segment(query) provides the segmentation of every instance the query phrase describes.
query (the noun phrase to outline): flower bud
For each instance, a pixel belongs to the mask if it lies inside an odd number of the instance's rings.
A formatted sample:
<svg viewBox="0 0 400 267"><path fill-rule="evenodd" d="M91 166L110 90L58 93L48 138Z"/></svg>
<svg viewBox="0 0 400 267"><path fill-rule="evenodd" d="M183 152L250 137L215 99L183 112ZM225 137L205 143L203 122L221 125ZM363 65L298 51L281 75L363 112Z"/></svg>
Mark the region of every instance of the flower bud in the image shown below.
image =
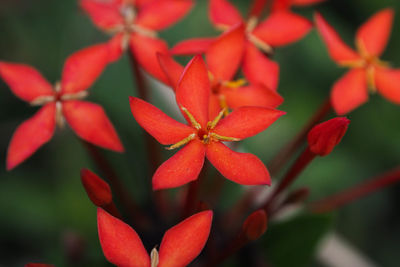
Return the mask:
<svg viewBox="0 0 400 267"><path fill-rule="evenodd" d="M264 210L261 209L254 212L250 215L247 218L243 224L242 229L247 239L253 241L259 238L266 231L267 227L267 216Z"/></svg>
<svg viewBox="0 0 400 267"><path fill-rule="evenodd" d="M350 120L345 117L337 117L327 121L314 126L308 134L308 142L310 151L317 155L321 156L325 156L329 154L333 149L341 140L347 130Z"/></svg>
<svg viewBox="0 0 400 267"><path fill-rule="evenodd" d="M91 171L87 169L81 169L81 180L84 187L90 200L97 206L103 206L111 203L112 199L112 195L110 187L107 183Z"/></svg>

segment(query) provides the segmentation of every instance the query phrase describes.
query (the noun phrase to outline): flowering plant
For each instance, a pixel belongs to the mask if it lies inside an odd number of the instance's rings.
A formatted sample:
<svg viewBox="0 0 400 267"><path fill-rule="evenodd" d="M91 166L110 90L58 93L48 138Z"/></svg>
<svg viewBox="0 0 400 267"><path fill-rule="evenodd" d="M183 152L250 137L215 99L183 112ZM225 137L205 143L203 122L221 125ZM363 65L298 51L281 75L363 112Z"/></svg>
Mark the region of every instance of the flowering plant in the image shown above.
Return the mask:
<svg viewBox="0 0 400 267"><path fill-rule="evenodd" d="M396 216L390 209L396 207L396 184L400 179L397 116L400 100L400 77L395 46L399 39L395 17L399 7L366 1L359 4L325 0L254 0L250 1L216 0L78 0L62 4L44 0L40 8L25 0L5 2L4 47L0 60L0 86L2 90L1 148L5 157L0 188L2 220L0 265L51 266L163 266L309 266L314 263L329 266L362 266L389 265L398 247ZM32 117L26 104L39 107ZM351 35L355 35L355 49L348 45ZM374 198L363 198L379 191ZM343 72L334 65L350 69ZM374 242L360 242L367 237ZM26 22L25 16L36 18Z"/></svg>

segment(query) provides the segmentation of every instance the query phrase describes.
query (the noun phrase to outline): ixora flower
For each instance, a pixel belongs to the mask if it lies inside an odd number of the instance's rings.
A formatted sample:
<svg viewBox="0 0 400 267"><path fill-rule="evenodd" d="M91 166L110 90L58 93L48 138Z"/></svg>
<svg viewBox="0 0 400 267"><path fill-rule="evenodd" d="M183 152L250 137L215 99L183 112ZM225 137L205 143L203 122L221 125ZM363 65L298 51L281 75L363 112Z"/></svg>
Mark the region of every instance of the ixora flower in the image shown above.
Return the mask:
<svg viewBox="0 0 400 267"><path fill-rule="evenodd" d="M156 55L157 52L168 53L168 45L162 40L157 38L157 31L164 29L171 25L187 14L193 4L193 0L81 0L80 2L83 9L90 17L95 25L104 31L114 35L110 42L114 48L114 58L116 61L129 46L136 59L143 68L149 73L161 81L166 82L166 79L159 66Z"/></svg>
<svg viewBox="0 0 400 267"><path fill-rule="evenodd" d="M392 9L384 9L374 15L363 25L358 30L356 36L356 42L357 52L352 49L344 43L336 32L324 19L318 12L315 16L316 26L326 45L331 58L340 66L352 68L347 73L334 84L331 93L331 101L336 113L340 115L348 113L364 103L368 100L368 90L373 93L377 91L390 101L400 105L400 69L391 69L387 63L380 60L379 57L383 52L387 44L390 34L392 26L394 13Z"/></svg>
<svg viewBox="0 0 400 267"><path fill-rule="evenodd" d="M167 149L173 149L184 146L181 150L159 167L153 177L153 190L177 187L197 179L204 162L205 155L223 176L237 183L247 185L270 184L270 177L268 171L260 159L251 154L234 152L221 142L228 141L237 141L255 135L264 130L280 117L285 112L263 107L239 107L222 119L225 110L221 110L217 117L209 119L210 85L208 73L204 62L201 56L197 56L186 66L176 90L176 101L189 126L174 120L152 105L135 97L130 97L131 110L135 119L147 132L164 145L172 145Z"/></svg>
<svg viewBox="0 0 400 267"><path fill-rule="evenodd" d="M211 86L210 111L209 117L212 118L217 116L221 109L225 109L226 113L230 109L234 109L243 106L258 106L275 108L283 102L283 98L275 91L269 89L262 85L246 85L246 79L233 80L240 66L244 49L245 41L245 30L244 25L240 23L224 33L211 44L205 51L205 58L209 71L209 75ZM161 66L169 80L172 87L176 87L183 71L183 67L176 63L167 55L160 55L159 58Z"/></svg>
<svg viewBox="0 0 400 267"><path fill-rule="evenodd" d="M97 211L98 231L101 246L104 254L108 261L118 266L135 267L173 267L186 266L191 262L199 255L207 241L211 228L213 213L209 210L197 213L188 218L171 228L165 233L160 246L159 252L154 248L149 256L140 238L135 230L120 220L107 213L99 207Z"/></svg>
<svg viewBox="0 0 400 267"><path fill-rule="evenodd" d="M81 100L88 95L87 90L102 72L109 62L109 44L101 44L89 47L72 54L65 63L61 81L52 86L38 71L28 65L0 62L0 75L16 96L34 106L42 106L38 112L31 118L22 123L15 132L9 145L7 157L7 169L11 170L29 157L44 144L50 140L54 133L56 124L63 127L65 119L78 136L86 141L105 148L120 152L124 149L115 130L101 106Z"/></svg>
<svg viewBox="0 0 400 267"><path fill-rule="evenodd" d="M228 0L210 0L210 5L209 14L211 22L219 29L224 31L240 23L245 23L246 27L245 32L246 40L243 52L243 71L247 79L253 84L263 84L272 90L276 90L278 83L279 71L279 67L277 63L264 56L262 52L271 53L274 47L286 45L294 42L302 38L311 29L312 25L308 20L287 10L281 10L270 14L265 20L260 23L258 17L260 9L264 4L255 2L252 14L246 23L240 13ZM171 49L171 53L176 55L193 54L204 52L213 42L213 38L197 38L179 43Z"/></svg>

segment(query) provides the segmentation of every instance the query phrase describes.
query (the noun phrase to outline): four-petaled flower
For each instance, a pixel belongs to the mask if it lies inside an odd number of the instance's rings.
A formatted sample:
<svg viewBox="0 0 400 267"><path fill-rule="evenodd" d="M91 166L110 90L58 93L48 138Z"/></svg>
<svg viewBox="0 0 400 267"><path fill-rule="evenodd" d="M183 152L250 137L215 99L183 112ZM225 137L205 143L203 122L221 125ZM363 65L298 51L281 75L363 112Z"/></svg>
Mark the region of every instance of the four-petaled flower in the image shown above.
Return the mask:
<svg viewBox="0 0 400 267"><path fill-rule="evenodd" d="M394 13L392 9L384 9L373 16L363 25L358 29L355 41L358 53L345 44L336 32L324 19L319 13L315 15L316 26L326 44L329 53L331 57L338 65L352 69L347 73L334 84L331 93L331 99L332 105L338 115L342 115L348 113L364 103L368 100L368 91L373 92L377 91L389 100L400 105L400 70L391 69L387 63L382 61L378 58L384 50L388 41L392 26L393 18Z"/></svg>
<svg viewBox="0 0 400 267"><path fill-rule="evenodd" d="M243 52L243 72L251 84L261 84L272 90L277 90L279 71L279 67L277 63L264 56L262 52L271 53L274 47L286 45L294 42L302 38L311 29L312 25L308 20L287 10L281 10L270 14L262 23L258 23L260 12L253 11L246 24L239 11L227 0L210 0L210 6L209 13L210 19L214 26L224 31L240 23L245 23L246 27L245 32L246 40ZM198 38L181 42L171 49L171 53L178 55L203 53L212 43L214 38ZM257 2L254 7L258 7Z"/></svg>
<svg viewBox="0 0 400 267"><path fill-rule="evenodd" d="M165 42L157 37L157 31L164 29L177 21L185 15L189 11L193 4L193 0L110 0L106 1L94 0L81 0L81 5L83 9L90 17L95 25L106 32L115 35L110 42L114 48L113 59L117 60L126 49L130 46L131 51L139 63L145 70L156 78L164 82L167 82L166 78L161 70L157 60L156 53L168 53L168 47Z"/></svg>
<svg viewBox="0 0 400 267"><path fill-rule="evenodd" d="M99 207L97 211L98 231L101 246L104 254L108 261L118 266L135 267L169 267L186 266L191 262L199 255L207 241L211 228L213 213L209 210L197 213L188 218L171 228L165 233L161 242L159 252L154 248L149 256L140 238L134 229L120 220L112 216Z"/></svg>
<svg viewBox="0 0 400 267"><path fill-rule="evenodd" d="M190 125L186 125L174 120L152 105L135 97L130 98L131 109L134 117L141 126L163 145L173 144L168 149L173 149L185 145L182 149L158 168L153 177L153 190L176 187L197 179L204 162L205 155L223 176L237 183L247 185L270 184L270 177L268 171L260 159L251 154L234 152L221 142L228 141L237 141L255 135L268 127L285 112L269 108L259 107L240 107L236 109L223 119L224 109L213 119L209 120L210 88L209 76L204 62L201 56L197 56L186 66L176 90L176 101L183 115Z"/></svg>
<svg viewBox="0 0 400 267"><path fill-rule="evenodd" d="M239 69L244 49L245 41L245 30L244 25L240 23L224 33L211 44L205 51L205 57L208 68L211 85L210 112L209 117L212 118L217 116L221 109L225 109L226 112L241 106L257 106L275 108L283 102L283 98L275 91L271 90L260 84L254 85L246 85L245 79L232 80ZM174 62L166 55L160 55L159 59L162 68L171 82L170 83L173 88L177 86L183 67Z"/></svg>
<svg viewBox="0 0 400 267"><path fill-rule="evenodd" d="M107 117L102 107L96 104L80 100L87 96L88 92L86 91L102 72L109 62L109 44L99 44L79 51L70 56L65 63L61 81L53 86L46 81L38 71L31 67L23 64L0 62L0 75L9 86L13 93L18 97L34 106L38 105L43 106L33 117L27 120L18 127L13 136L8 149L7 160L7 169L11 170L32 155L37 149L50 140L54 133L56 123L62 127L65 119L79 137L96 145L119 152L123 152L123 147L113 126Z"/></svg>

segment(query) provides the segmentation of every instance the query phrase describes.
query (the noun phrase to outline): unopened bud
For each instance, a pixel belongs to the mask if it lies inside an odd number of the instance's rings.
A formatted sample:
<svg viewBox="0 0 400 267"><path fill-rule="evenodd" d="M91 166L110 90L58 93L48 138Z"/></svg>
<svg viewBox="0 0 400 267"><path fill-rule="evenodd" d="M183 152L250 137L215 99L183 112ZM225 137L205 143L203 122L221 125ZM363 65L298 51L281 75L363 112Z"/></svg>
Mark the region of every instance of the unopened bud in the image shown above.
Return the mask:
<svg viewBox="0 0 400 267"><path fill-rule="evenodd" d="M267 216L264 210L261 209L254 212L250 215L247 218L243 224L242 228L245 235L247 239L253 241L257 239L263 234L264 234L267 228Z"/></svg>
<svg viewBox="0 0 400 267"><path fill-rule="evenodd" d="M84 187L90 200L97 206L101 207L108 204L112 202L112 195L110 187L107 183L94 173L87 169L81 169L81 180Z"/></svg>
<svg viewBox="0 0 400 267"><path fill-rule="evenodd" d="M332 152L333 148L338 145L347 130L350 120L344 117L337 117L324 122L319 124L312 128L308 135L308 142L310 151L317 155L322 156L327 155Z"/></svg>

